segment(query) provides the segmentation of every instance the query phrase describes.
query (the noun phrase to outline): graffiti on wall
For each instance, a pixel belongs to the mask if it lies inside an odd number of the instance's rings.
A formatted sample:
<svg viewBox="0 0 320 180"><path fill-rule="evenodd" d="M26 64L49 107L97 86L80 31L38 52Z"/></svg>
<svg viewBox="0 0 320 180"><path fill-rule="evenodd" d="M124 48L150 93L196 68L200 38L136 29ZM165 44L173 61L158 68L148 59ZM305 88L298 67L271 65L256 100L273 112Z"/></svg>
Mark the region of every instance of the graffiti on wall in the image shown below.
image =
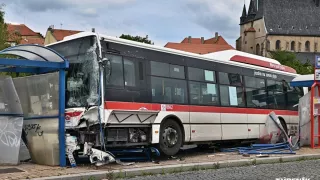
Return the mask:
<svg viewBox="0 0 320 180"><path fill-rule="evenodd" d="M23 123L23 118L21 117L13 117L1 116L0 119L0 147L1 145L1 144L8 147L18 147L20 146L21 136L21 131Z"/></svg>
<svg viewBox="0 0 320 180"><path fill-rule="evenodd" d="M24 129L26 136L28 136L29 132L33 132L37 134L38 136L42 136L44 132L45 131L41 130L41 128L40 124L26 124L28 125L24 125Z"/></svg>

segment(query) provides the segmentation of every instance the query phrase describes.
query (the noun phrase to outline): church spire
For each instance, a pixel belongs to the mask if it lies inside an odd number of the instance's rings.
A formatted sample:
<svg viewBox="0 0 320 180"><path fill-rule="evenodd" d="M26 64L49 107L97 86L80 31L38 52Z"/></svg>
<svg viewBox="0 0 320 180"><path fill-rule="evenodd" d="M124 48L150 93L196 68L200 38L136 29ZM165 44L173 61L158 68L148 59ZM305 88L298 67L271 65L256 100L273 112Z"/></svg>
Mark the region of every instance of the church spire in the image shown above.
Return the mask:
<svg viewBox="0 0 320 180"><path fill-rule="evenodd" d="M245 21L247 17L247 13L245 4L244 3L242 15L240 18L240 23L243 23Z"/></svg>
<svg viewBox="0 0 320 180"><path fill-rule="evenodd" d="M256 1L252 0L250 2L248 13L248 17L251 19L253 19L255 16L257 12L256 6L257 7L255 2Z"/></svg>
<svg viewBox="0 0 320 180"><path fill-rule="evenodd" d="M241 17L246 17L247 15L246 7L244 3L242 15Z"/></svg>

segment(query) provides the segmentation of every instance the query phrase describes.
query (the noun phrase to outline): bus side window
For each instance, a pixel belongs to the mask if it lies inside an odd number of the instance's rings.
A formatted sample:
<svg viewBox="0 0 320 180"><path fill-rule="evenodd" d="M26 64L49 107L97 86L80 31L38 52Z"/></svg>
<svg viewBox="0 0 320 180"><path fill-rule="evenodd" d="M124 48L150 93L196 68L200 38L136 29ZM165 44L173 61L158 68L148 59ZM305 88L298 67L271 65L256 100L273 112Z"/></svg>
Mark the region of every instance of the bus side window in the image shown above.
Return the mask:
<svg viewBox="0 0 320 180"><path fill-rule="evenodd" d="M106 84L108 85L120 87L123 87L124 83L123 72L123 64L122 57L120 56L111 55L107 55L107 56L111 63L111 66L108 71L111 71L109 72L105 72L110 75L107 77L106 78Z"/></svg>
<svg viewBox="0 0 320 180"><path fill-rule="evenodd" d="M247 104L248 107L265 108L267 107L267 96L266 92L265 79L257 78L253 77L245 76L246 98Z"/></svg>
<svg viewBox="0 0 320 180"><path fill-rule="evenodd" d="M221 105L224 106L233 106L244 107L245 105L245 98L243 88L242 78L243 77L238 74L219 72L219 80Z"/></svg>

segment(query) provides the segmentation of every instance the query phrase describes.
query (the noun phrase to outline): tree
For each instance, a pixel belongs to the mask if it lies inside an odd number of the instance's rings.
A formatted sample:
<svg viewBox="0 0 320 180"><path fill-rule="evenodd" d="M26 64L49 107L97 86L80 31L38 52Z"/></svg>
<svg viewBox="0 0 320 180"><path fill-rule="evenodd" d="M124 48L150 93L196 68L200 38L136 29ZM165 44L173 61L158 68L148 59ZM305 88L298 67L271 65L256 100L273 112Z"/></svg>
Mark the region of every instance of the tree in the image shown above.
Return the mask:
<svg viewBox="0 0 320 180"><path fill-rule="evenodd" d="M149 44L154 44L154 43L150 41L152 40L148 40L148 35L145 36L147 37L136 36L132 36L128 34L129 35L122 34L120 37L120 38L130 40L144 43Z"/></svg>
<svg viewBox="0 0 320 180"><path fill-rule="evenodd" d="M7 30L7 26L4 20L4 17L5 13L3 9L3 8L5 5L4 4L0 4L0 50L10 47L10 44L7 43L8 39L10 39L18 44L19 43L21 39L21 35L18 33L9 34L9 33ZM9 75L13 77L19 77L27 75L24 73L6 72L0 72L0 75ZM0 57L7 58L20 58L12 55L11 55L3 55Z"/></svg>
<svg viewBox="0 0 320 180"><path fill-rule="evenodd" d="M276 50L278 51L271 52L271 58L272 58L278 61L283 65L288 66L296 70L298 74L313 74L313 67L309 60L305 63L300 62L297 58L295 54L295 53L287 51L280 50Z"/></svg>
<svg viewBox="0 0 320 180"><path fill-rule="evenodd" d="M4 5L5 4L1 4L0 7L0 50L2 50L8 47L8 43L7 45L6 42L8 38L7 26L4 21L4 15L5 13L3 9Z"/></svg>

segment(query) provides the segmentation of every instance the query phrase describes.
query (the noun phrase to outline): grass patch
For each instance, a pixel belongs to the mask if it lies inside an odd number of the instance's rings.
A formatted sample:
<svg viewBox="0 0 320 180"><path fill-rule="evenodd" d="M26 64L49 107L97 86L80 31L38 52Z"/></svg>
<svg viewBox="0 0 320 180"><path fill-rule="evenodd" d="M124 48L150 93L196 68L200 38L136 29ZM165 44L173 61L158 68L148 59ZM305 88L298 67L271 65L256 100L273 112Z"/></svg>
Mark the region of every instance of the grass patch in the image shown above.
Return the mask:
<svg viewBox="0 0 320 180"><path fill-rule="evenodd" d="M257 163L256 159L253 159L252 161L252 165L257 165Z"/></svg>
<svg viewBox="0 0 320 180"><path fill-rule="evenodd" d="M219 169L220 167L220 165L218 161L215 165L214 163L214 168L212 169Z"/></svg>
<svg viewBox="0 0 320 180"><path fill-rule="evenodd" d="M282 157L280 157L279 160L280 163L283 163L284 162Z"/></svg>

